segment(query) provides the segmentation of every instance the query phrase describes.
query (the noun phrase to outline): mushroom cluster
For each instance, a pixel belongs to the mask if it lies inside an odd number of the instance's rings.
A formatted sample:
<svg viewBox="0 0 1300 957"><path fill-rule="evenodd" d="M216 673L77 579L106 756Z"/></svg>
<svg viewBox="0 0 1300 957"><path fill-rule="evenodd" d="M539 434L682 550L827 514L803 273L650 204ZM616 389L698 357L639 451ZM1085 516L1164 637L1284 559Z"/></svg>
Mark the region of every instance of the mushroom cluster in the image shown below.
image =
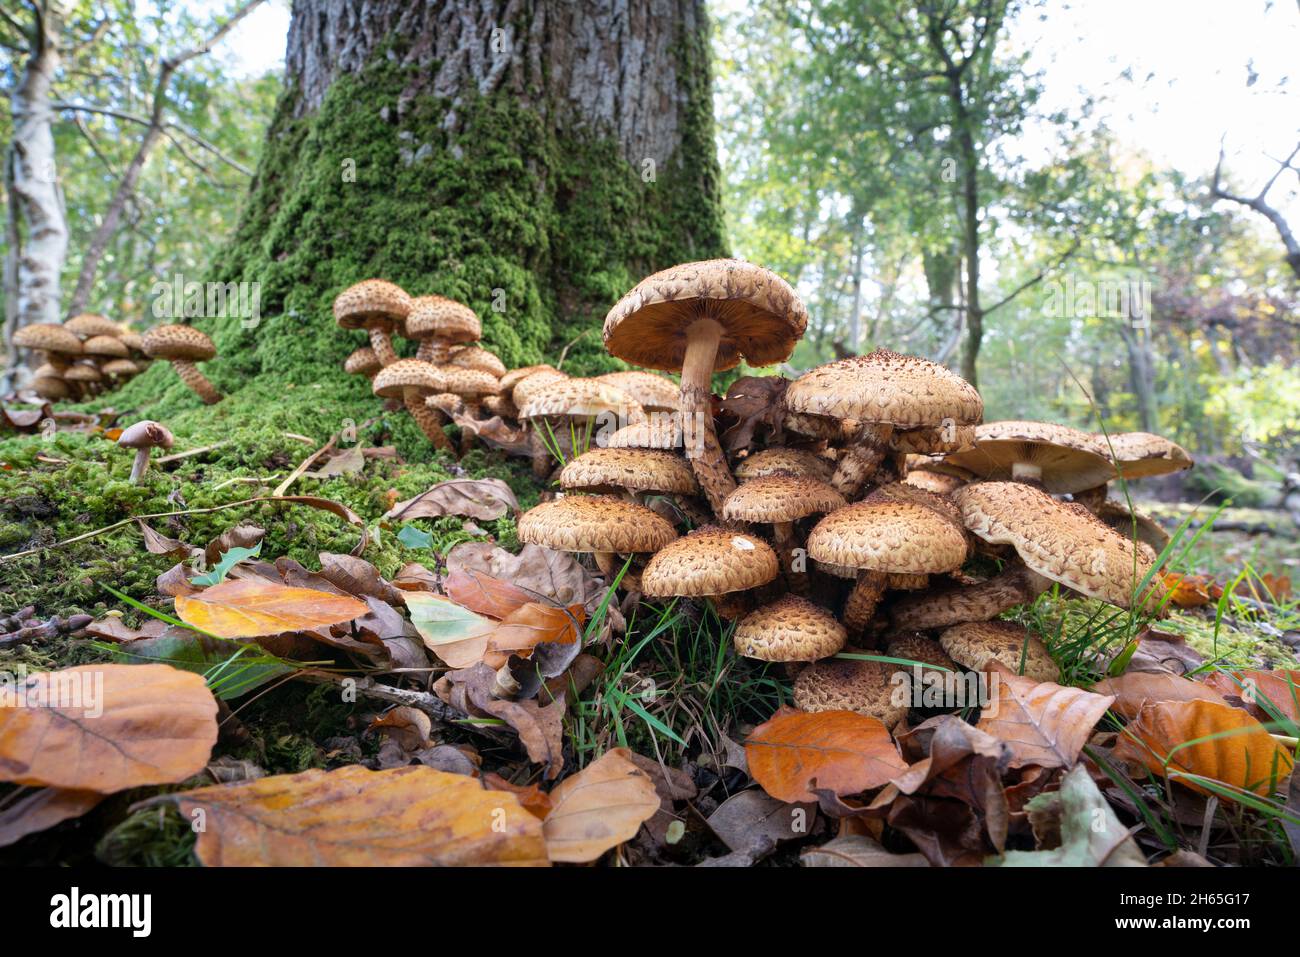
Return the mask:
<svg viewBox="0 0 1300 957"><path fill-rule="evenodd" d="M1043 643L1019 625L995 619L1053 586L1124 608L1156 606L1159 533L1106 497L1110 483L1187 468L1191 460L1179 446L1153 435L1095 435L1044 422L983 422L983 401L974 387L937 362L883 350L829 362L762 394L770 397L761 417L774 427L745 430L743 444L730 441L725 407L713 394L712 375L740 364L771 365L788 359L807 325L807 312L788 282L759 266L730 259L679 265L642 280L609 311L603 327L606 349L629 363L680 375L680 385L641 369L578 380L545 365L502 376L502 397L548 446L569 442L558 495L520 517L519 540L594 557L598 570L625 590L653 599L707 600L734 626L734 647L739 655L785 664L795 675L794 702L806 710L849 708L896 724L907 710L889 704L898 665L851 656L856 652L920 662L930 671L1006 667L1047 681L1058 675ZM619 418L619 429L598 435L590 449L577 441L605 414ZM990 566L990 557L1000 570L980 577L971 570Z"/></svg>
<svg viewBox="0 0 1300 957"><path fill-rule="evenodd" d="M100 314L84 313L71 317L62 324L42 323L25 326L15 333L13 340L15 347L31 350L38 360L32 375L31 388L41 398L48 401L79 400L91 397L122 384L140 372L148 362L141 337Z"/></svg>

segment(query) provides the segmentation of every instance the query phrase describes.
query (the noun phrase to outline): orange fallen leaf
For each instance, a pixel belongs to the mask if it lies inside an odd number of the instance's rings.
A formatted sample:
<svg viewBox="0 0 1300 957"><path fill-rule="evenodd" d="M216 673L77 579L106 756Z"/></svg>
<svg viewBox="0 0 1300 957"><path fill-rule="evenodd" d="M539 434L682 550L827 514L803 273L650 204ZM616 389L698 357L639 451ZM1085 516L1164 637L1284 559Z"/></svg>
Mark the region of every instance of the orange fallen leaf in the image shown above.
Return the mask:
<svg viewBox="0 0 1300 957"><path fill-rule="evenodd" d="M447 597L458 604L479 614L500 620L505 618L521 606L533 601L535 596L513 584L482 572L457 569L449 573L444 586Z"/></svg>
<svg viewBox="0 0 1300 957"><path fill-rule="evenodd" d="M105 799L106 795L91 791L53 788L42 788L31 791L0 811L0 848L8 846L28 835L40 832L64 821L81 816Z"/></svg>
<svg viewBox="0 0 1300 957"><path fill-rule="evenodd" d="M177 617L197 629L226 639L247 638L314 629L345 622L366 615L370 608L364 603L354 598L316 590L288 586L260 578L246 578L226 581L193 594L176 596L175 603Z"/></svg>
<svg viewBox="0 0 1300 957"><path fill-rule="evenodd" d="M1300 673L1284 671L1239 670L1230 672L1216 671L1205 678L1203 683L1223 696L1239 697L1249 713L1261 721L1274 721L1274 717L1266 706L1267 703L1294 723L1300 719L1300 709L1297 705L1300 698Z"/></svg>
<svg viewBox="0 0 1300 957"><path fill-rule="evenodd" d="M1203 606L1210 603L1216 596L1211 596L1211 589L1214 583L1205 576L1190 576L1173 573L1162 573L1160 577L1169 596L1170 603L1178 607L1187 608Z"/></svg>
<svg viewBox="0 0 1300 957"><path fill-rule="evenodd" d="M540 820L545 820L552 807L552 800L550 795L540 789L537 784L521 785L512 784L495 772L488 772L482 775L483 785L492 790L500 790L514 794L524 808Z"/></svg>
<svg viewBox="0 0 1300 957"><path fill-rule="evenodd" d="M217 703L200 675L161 664L99 664L34 674L10 689L0 688L0 780L23 784L110 793L134 787L182 781L204 769L217 738ZM7 707L21 695L24 703Z"/></svg>
<svg viewBox="0 0 1300 957"><path fill-rule="evenodd" d="M1128 672L1118 677L1102 680L1093 685L1091 690L1096 693L1115 696L1113 710L1129 719L1133 719L1145 704L1161 701L1172 701L1201 699L1225 703L1221 691L1204 682L1198 682L1175 674L1156 672Z"/></svg>
<svg viewBox="0 0 1300 957"><path fill-rule="evenodd" d="M544 820L543 829L550 858L554 862L581 863L593 861L612 848L633 838L642 824L659 810L660 800L650 777L630 761L628 749L618 748L607 752L599 759L563 781L550 793L552 808Z"/></svg>
<svg viewBox="0 0 1300 957"><path fill-rule="evenodd" d="M848 711L825 711L816 713L782 712L754 730L745 743L746 760L751 775L770 796L788 803L814 802L818 799L812 788L831 790L838 796L853 794L882 786L907 768L886 728L878 719Z"/></svg>
<svg viewBox="0 0 1300 957"><path fill-rule="evenodd" d="M1274 780L1290 773L1292 761L1288 751L1272 738L1261 724L1243 710L1212 701L1165 701L1146 705L1118 738L1114 752L1117 758L1142 765L1157 775L1170 777L1201 793L1212 793L1187 775L1193 775L1218 781L1233 787L1263 795L1271 792Z"/></svg>
<svg viewBox="0 0 1300 957"><path fill-rule="evenodd" d="M476 778L414 766L375 771L353 764L329 772L318 770L264 778L233 786L206 787L169 796L200 834L194 851L205 866L547 866L542 824L508 792L485 790Z"/></svg>
<svg viewBox="0 0 1300 957"><path fill-rule="evenodd" d="M1050 768L1072 766L1097 723L1115 699L1110 695L1095 694L1078 688L1061 686L1051 682L1037 682L1030 678L1000 672L996 674L997 696L982 712L977 728L1006 742L1012 750L1011 768L1032 765Z"/></svg>

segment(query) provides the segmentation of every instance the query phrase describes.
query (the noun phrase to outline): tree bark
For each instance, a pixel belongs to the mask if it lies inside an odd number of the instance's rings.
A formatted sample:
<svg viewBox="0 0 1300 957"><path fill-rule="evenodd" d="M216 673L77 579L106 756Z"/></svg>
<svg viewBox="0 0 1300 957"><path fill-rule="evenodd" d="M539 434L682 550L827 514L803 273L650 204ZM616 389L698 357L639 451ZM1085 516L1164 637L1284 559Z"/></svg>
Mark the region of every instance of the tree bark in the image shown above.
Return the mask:
<svg viewBox="0 0 1300 957"><path fill-rule="evenodd" d="M707 20L702 0L300 0L294 5L286 56L286 85L238 231L215 268L223 279L261 282L263 322L252 339L230 326L213 331L221 355L238 352L246 376L296 363L293 376L326 375L356 342L333 326L306 317L327 314L333 297L349 283L375 275L397 282L413 294L437 293L463 300L481 316L485 344L512 367L551 358L574 338L564 368L578 375L617 367L602 348L598 323L613 302L646 274L674 263L725 255L712 112Z"/></svg>
<svg viewBox="0 0 1300 957"><path fill-rule="evenodd" d="M6 290L7 313L4 341L10 350L14 331L29 324L61 321L59 278L65 262L69 238L63 199L59 187L52 125L53 115L51 89L61 58L60 42L67 10L65 2L42 3L30 36L30 52L20 80L10 97L13 136L8 158L7 178L21 230L11 230L6 273L14 287ZM3 391L7 390L13 368L12 353L4 374Z"/></svg>

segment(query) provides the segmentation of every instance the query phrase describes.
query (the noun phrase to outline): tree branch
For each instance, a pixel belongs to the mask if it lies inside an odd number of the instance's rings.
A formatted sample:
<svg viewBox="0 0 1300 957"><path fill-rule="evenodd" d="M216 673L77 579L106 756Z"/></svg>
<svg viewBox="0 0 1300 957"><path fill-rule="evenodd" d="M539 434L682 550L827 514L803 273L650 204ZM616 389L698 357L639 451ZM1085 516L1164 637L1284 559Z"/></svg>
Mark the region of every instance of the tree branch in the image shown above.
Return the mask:
<svg viewBox="0 0 1300 957"><path fill-rule="evenodd" d="M1268 220L1278 232L1286 252L1286 260L1296 278L1300 280L1300 243L1282 213L1267 202L1267 194L1280 175L1287 169L1293 169L1291 163L1300 152L1300 142L1287 159L1279 164L1279 168L1269 179L1259 193L1251 198L1228 192L1222 185L1222 172L1225 159L1225 148L1222 139L1211 185L1212 197L1244 206L1256 212Z"/></svg>

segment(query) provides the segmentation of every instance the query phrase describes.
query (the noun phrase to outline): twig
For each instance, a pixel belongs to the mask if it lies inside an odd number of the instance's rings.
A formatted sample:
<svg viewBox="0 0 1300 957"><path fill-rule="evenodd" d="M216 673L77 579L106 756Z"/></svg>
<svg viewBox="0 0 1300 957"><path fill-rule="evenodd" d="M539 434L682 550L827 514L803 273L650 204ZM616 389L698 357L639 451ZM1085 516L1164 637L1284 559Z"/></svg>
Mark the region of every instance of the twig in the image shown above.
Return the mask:
<svg viewBox="0 0 1300 957"><path fill-rule="evenodd" d="M349 677L314 671L304 670L296 673L296 677L316 683L340 686L346 681L354 682L355 691L367 697L394 704L413 707L440 721L449 722L464 722L469 716L449 705L431 693L400 688L380 683L369 677ZM464 726L484 731L471 723Z"/></svg>
<svg viewBox="0 0 1300 957"><path fill-rule="evenodd" d="M273 495L283 495L291 485L323 455L334 447L342 433L335 433L325 444L306 458L275 488Z"/></svg>

